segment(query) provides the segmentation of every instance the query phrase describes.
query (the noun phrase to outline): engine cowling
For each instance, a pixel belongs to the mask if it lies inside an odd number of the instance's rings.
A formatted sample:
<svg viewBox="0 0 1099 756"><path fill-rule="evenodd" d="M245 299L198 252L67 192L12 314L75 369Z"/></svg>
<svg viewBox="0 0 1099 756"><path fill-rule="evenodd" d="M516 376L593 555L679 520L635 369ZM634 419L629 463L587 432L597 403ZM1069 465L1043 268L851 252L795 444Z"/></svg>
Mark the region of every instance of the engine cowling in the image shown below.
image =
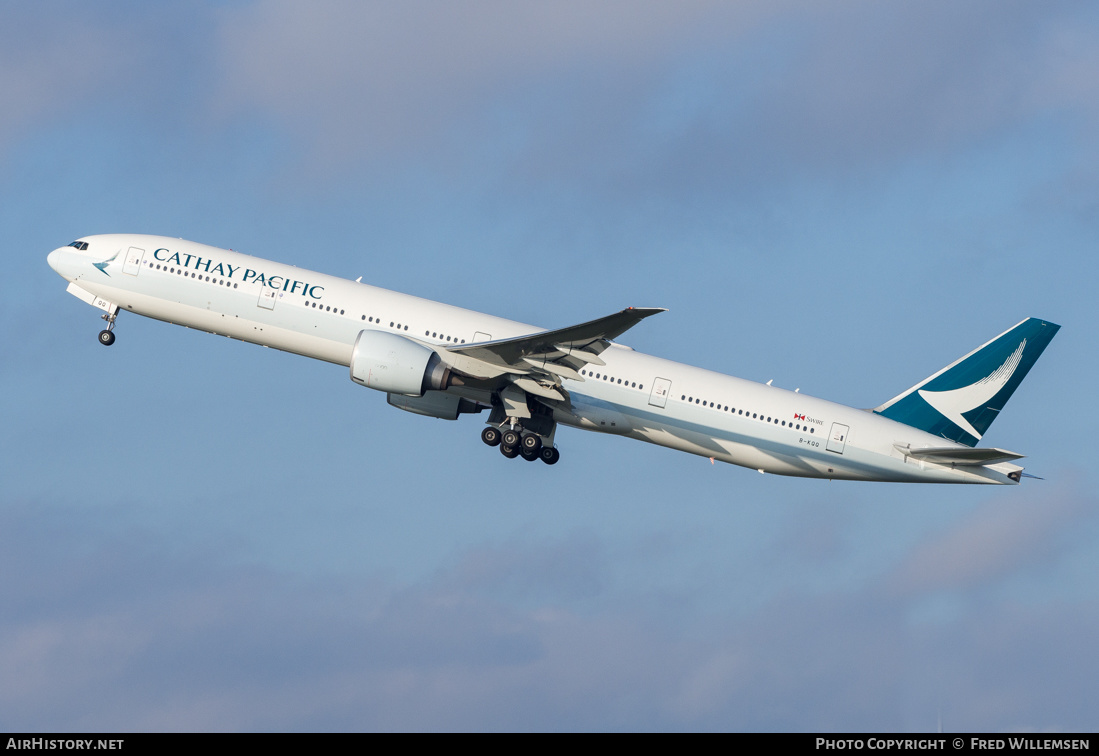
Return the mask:
<svg viewBox="0 0 1099 756"><path fill-rule="evenodd" d="M427 390L445 390L448 384L450 371L435 352L431 349L403 336L382 331L364 330L359 333L353 350L350 367L351 379L357 384L388 393L409 396L423 396Z"/></svg>
<svg viewBox="0 0 1099 756"><path fill-rule="evenodd" d="M422 397L413 397L389 393L386 398L390 405L405 411L424 416L448 420L456 420L461 413L480 413L484 407L476 402L448 393L428 390Z"/></svg>

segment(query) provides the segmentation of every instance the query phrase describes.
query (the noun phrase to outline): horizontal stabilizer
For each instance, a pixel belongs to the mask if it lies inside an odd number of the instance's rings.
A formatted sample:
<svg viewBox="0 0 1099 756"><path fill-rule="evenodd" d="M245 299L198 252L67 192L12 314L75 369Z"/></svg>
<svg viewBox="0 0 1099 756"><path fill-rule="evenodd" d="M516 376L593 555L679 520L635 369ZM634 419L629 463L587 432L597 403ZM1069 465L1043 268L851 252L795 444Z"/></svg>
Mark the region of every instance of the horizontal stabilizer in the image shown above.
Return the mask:
<svg viewBox="0 0 1099 756"><path fill-rule="evenodd" d="M1003 462L1009 462L1022 458L1024 455L997 448L974 448L940 447L916 449L898 444L894 446L904 455L918 459L939 464L966 466L985 466Z"/></svg>

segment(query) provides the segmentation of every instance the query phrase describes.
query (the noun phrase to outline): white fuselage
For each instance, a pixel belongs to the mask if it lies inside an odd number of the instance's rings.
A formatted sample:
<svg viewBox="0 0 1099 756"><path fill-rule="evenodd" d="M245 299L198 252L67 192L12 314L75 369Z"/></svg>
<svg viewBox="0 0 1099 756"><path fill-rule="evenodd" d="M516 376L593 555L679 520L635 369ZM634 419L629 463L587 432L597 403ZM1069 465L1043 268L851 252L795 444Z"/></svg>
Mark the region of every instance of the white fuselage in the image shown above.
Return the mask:
<svg viewBox="0 0 1099 756"><path fill-rule="evenodd" d="M102 235L81 238L90 245L86 252L67 246L50 253L49 264L73 285L69 291L105 309L112 304L123 310L349 367L357 335L364 329L393 332L424 344L442 347L523 336L541 328L185 240L147 235ZM562 379L573 409L556 411L553 418L561 424L629 437L768 473L834 479L890 481L1013 484L1008 474L1022 469L1012 464L955 467L916 460L897 449L952 446L950 442L870 412L636 352L617 343L600 354L605 366L588 365L582 380ZM469 398L484 399L473 390Z"/></svg>

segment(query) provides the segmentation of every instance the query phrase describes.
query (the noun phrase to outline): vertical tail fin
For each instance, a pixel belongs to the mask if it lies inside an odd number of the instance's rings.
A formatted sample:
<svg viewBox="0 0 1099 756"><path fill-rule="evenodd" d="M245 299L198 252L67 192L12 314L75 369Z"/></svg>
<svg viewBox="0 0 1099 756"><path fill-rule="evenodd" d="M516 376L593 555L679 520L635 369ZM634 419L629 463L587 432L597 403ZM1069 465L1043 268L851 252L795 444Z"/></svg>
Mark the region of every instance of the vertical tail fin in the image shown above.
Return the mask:
<svg viewBox="0 0 1099 756"><path fill-rule="evenodd" d="M1029 318L872 411L885 417L971 447L976 445L1058 330L1059 325L1033 318Z"/></svg>

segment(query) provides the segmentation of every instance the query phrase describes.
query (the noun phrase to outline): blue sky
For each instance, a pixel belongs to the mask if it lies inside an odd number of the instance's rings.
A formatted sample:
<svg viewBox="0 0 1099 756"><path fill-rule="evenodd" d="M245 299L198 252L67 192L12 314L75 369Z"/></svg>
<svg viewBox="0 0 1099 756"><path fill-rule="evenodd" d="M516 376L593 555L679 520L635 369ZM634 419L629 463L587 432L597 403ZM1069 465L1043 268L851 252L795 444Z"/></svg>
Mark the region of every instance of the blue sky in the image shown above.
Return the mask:
<svg viewBox="0 0 1099 756"><path fill-rule="evenodd" d="M1088 407L1096 372L1095 250L1099 248L1099 16L1091 3L686 2L672 3L85 3L4 4L0 17L0 221L7 239L0 370L0 729L17 730L636 729L917 730L962 730L1096 730L1099 526ZM478 419L449 423L399 413L336 367L123 314L112 349L97 345L98 313L67 294L44 255L80 235L138 231L189 238L541 325L564 326L632 305L669 307L621 340L640 350L862 407L877 405L1029 315L1064 326L984 441L1026 454L1028 470L1047 479L1008 489L833 483L768 476L637 443L563 430L557 467L510 461L480 444Z"/></svg>

